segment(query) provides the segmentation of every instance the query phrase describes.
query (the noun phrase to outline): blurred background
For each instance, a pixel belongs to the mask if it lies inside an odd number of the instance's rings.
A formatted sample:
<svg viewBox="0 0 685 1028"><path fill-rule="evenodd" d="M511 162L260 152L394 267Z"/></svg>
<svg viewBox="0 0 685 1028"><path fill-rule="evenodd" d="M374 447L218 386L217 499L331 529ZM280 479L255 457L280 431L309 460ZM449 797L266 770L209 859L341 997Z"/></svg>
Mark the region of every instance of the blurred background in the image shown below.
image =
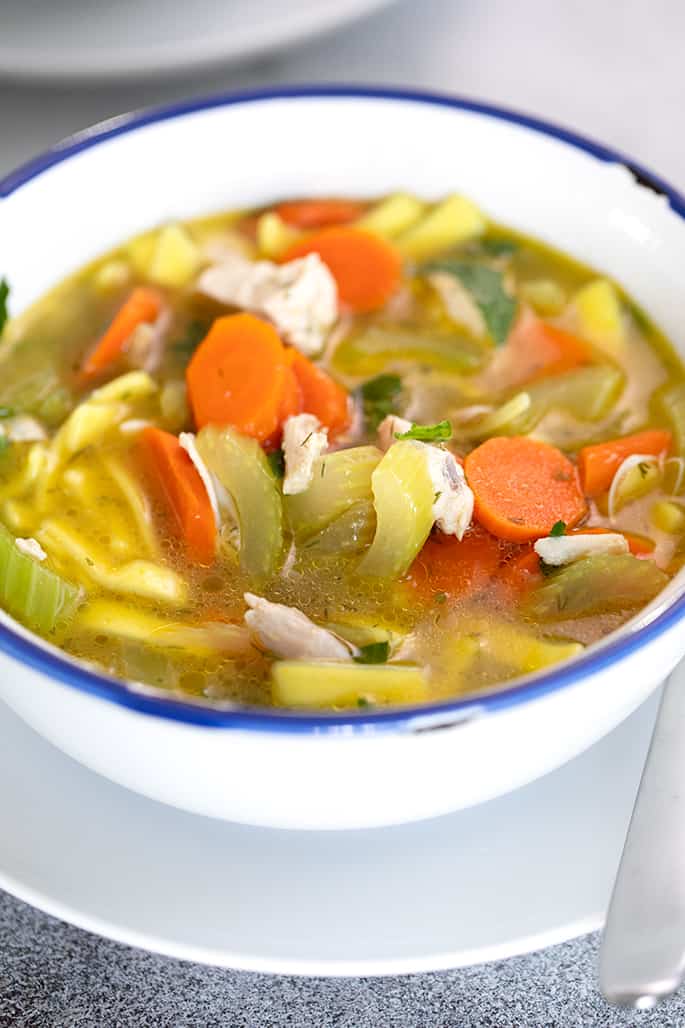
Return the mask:
<svg viewBox="0 0 685 1028"><path fill-rule="evenodd" d="M623 1L603 4L593 0L570 0L558 5L545 0L313 0L194 0L192 5L173 0L58 0L0 0L0 174L77 129L127 110L211 92L304 81L361 82L409 86L458 93L517 108L569 125L624 151L685 189L685 147L682 136L685 83L682 58L685 35L684 0Z"/></svg>

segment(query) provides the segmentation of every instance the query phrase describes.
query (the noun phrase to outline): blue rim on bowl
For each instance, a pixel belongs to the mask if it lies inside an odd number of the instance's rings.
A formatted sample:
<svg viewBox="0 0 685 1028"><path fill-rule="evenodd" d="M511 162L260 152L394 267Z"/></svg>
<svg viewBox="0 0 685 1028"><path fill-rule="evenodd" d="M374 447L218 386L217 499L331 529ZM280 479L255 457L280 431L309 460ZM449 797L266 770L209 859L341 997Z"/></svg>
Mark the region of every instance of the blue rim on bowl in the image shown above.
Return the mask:
<svg viewBox="0 0 685 1028"><path fill-rule="evenodd" d="M685 594L678 597L647 624L622 635L566 665L512 685L497 687L491 692L397 710L307 714L283 710L211 706L150 691L139 691L122 681L87 668L0 623L0 651L62 683L142 713L200 726L263 731L310 733L333 731L413 730L434 724L451 724L485 712L505 709L565 688L590 673L596 673L623 660L646 643L658 637L685 617ZM149 109L118 117L74 135L16 169L0 181L0 199L8 196L53 166L103 141L154 123L217 107L285 99L327 98L372 99L440 106L473 112L520 125L570 145L602 161L625 165L641 184L665 196L674 212L685 220L685 198L669 184L620 153L566 129L514 111L458 97L410 90L325 85L297 86L225 94Z"/></svg>

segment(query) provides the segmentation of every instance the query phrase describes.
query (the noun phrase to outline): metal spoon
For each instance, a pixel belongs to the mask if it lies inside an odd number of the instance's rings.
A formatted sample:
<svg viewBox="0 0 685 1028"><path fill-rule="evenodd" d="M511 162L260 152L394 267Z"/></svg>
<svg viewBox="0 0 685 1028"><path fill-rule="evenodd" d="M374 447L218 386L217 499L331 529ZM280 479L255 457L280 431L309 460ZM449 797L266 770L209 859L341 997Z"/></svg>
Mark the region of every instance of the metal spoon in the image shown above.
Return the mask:
<svg viewBox="0 0 685 1028"><path fill-rule="evenodd" d="M607 916L600 956L600 985L605 998L612 1003L647 1010L677 989L685 972L685 665L683 661L665 685Z"/></svg>

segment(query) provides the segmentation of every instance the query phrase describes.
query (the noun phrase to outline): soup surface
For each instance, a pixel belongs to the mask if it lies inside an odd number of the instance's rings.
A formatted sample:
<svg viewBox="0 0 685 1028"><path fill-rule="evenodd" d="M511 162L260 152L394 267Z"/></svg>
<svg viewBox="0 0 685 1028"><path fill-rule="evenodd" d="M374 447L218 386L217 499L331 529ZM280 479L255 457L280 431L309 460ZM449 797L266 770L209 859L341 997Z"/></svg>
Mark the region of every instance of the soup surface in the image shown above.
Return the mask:
<svg viewBox="0 0 685 1028"><path fill-rule="evenodd" d="M377 200L295 200L159 228L129 242L73 275L19 317L6 318L8 282L0 286L0 602L11 615L78 658L127 679L216 701L296 707L363 707L421 702L479 690L576 656L652 600L682 563L685 546L685 377L671 346L616 284L546 246L493 224L468 199L455 195L433 202L400 193Z"/></svg>

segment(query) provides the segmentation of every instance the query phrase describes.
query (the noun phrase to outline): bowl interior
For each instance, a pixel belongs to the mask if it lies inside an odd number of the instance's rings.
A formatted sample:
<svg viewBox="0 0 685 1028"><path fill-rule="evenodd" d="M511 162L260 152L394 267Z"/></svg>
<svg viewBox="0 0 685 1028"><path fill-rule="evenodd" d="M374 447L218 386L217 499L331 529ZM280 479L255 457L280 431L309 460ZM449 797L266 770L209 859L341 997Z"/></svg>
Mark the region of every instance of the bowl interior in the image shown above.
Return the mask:
<svg viewBox="0 0 685 1028"><path fill-rule="evenodd" d="M58 151L0 183L0 272L10 280L12 312L17 313L72 270L132 235L161 222L303 194L355 194L367 196L401 189L432 197L459 190L475 200L492 219L539 238L612 275L647 311L684 354L685 297L680 274L685 261L685 225L676 196L668 198L640 185L628 169L600 147L582 143L557 130L540 131L532 122L500 112L438 98L335 89L222 98L112 121L64 144ZM682 572L652 606L631 623L631 628L654 619L684 590Z"/></svg>

